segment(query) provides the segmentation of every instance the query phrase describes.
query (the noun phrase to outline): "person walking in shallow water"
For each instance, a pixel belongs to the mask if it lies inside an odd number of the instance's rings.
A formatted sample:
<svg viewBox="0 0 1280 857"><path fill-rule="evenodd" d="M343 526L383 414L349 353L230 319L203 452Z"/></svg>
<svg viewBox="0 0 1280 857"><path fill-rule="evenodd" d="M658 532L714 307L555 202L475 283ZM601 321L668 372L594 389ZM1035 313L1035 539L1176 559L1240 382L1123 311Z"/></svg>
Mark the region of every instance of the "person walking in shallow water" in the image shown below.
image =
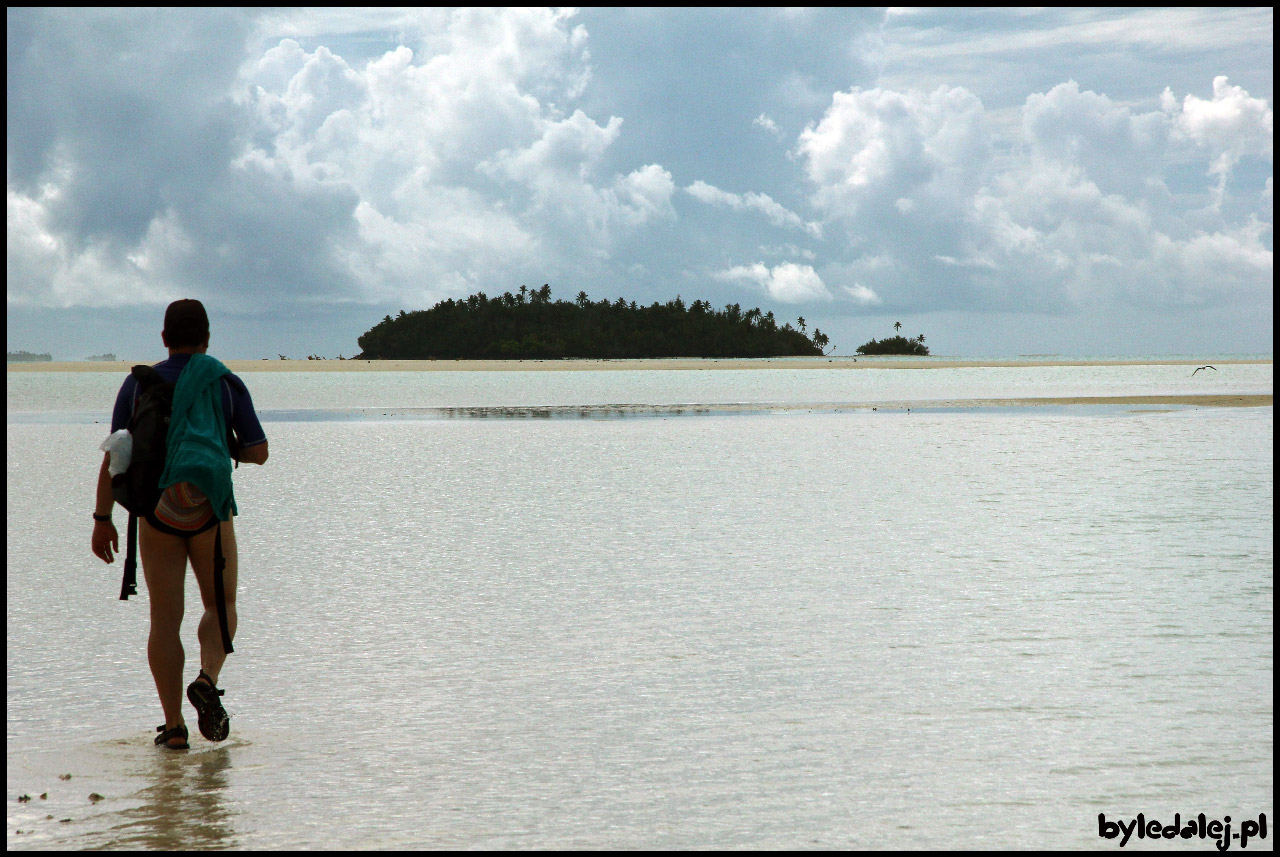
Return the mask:
<svg viewBox="0 0 1280 857"><path fill-rule="evenodd" d="M220 699L223 693L216 685L227 653L218 620L218 599L215 593L215 555L221 547L224 608L229 642L236 629L235 597L238 569L235 534L231 519L236 513L230 482L230 460L224 457L225 474L210 477L183 458L192 447L185 440L206 441L204 449L220 449L237 461L262 465L268 458L267 440L243 382L207 353L210 338L208 316L199 300L178 300L167 307L162 338L170 357L153 367L165 382L176 384L162 492L154 511L139 519L138 546L150 603L148 659L165 717L155 744L171 749L188 749L188 735L181 703L185 655L179 633L183 616L186 567L190 561L205 609L198 627L201 671L187 689L187 696L197 710L200 733L213 742L226 739L230 723ZM98 474L91 549L94 554L109 564L119 550L118 535L110 514L114 505L108 452ZM112 417L111 433L128 427L138 394L138 382L131 374L120 387ZM210 425L222 429L223 437L200 437L211 434ZM202 414L200 408L221 413Z"/></svg>

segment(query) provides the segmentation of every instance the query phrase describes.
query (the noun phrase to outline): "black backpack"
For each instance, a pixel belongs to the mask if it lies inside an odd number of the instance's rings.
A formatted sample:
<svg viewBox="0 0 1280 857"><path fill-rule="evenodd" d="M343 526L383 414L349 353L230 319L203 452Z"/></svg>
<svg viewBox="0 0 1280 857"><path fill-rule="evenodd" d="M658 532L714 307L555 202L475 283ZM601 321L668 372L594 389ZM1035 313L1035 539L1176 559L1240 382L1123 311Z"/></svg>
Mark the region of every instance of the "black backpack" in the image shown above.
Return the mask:
<svg viewBox="0 0 1280 857"><path fill-rule="evenodd" d="M135 365L131 372L137 383L134 407L128 426L132 439L132 453L129 466L126 471L111 478L113 499L128 511L127 546L120 600L128 600L129 596L137 594L136 576L137 562L137 520L151 514L155 509L161 495L159 484L166 465L167 439L176 384L166 382L152 366ZM215 542L214 567L214 583L220 632L225 654L233 652L226 615L223 574L225 565L219 526ZM238 445L232 431L228 428L229 449L238 450Z"/></svg>
<svg viewBox="0 0 1280 857"><path fill-rule="evenodd" d="M127 547L120 600L127 600L130 595L136 594L137 542L137 519L153 512L160 497L159 482L165 467L167 448L167 436L171 415L175 384L166 382L153 367L138 364L131 369L137 384L137 391L128 429L132 437L132 457L127 471L111 477L112 497L129 512Z"/></svg>
<svg viewBox="0 0 1280 857"><path fill-rule="evenodd" d="M143 365L133 366L132 373L137 383L134 409L127 427L132 437L132 454L129 469L111 478L113 498L134 516L145 516L154 510L160 497L159 484L165 465L167 449L167 436L171 415L175 384L166 382L153 367Z"/></svg>

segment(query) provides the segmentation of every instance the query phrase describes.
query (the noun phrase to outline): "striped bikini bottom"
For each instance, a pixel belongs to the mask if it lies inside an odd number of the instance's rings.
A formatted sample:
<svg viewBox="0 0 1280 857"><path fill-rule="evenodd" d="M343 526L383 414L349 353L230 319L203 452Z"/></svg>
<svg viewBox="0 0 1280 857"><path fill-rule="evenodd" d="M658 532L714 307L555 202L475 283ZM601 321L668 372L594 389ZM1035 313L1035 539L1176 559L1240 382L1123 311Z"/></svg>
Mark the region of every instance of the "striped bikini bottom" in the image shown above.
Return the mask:
<svg viewBox="0 0 1280 857"><path fill-rule="evenodd" d="M153 512L147 516L148 522L157 529L168 534L189 537L212 529L218 522L209 499L195 486L187 482L180 482L166 489L162 494Z"/></svg>

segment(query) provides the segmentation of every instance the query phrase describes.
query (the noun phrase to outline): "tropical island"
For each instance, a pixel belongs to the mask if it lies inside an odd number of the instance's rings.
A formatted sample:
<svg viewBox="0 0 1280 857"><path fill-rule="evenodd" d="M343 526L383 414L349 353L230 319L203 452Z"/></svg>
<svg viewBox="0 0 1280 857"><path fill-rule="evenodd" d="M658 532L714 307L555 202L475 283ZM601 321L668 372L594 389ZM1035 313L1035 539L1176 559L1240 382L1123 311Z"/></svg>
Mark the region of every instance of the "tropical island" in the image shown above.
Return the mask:
<svg viewBox="0 0 1280 857"><path fill-rule="evenodd" d="M25 351L19 351L17 352L7 352L7 362L52 362L51 354L45 353L32 353Z"/></svg>
<svg viewBox="0 0 1280 857"><path fill-rule="evenodd" d="M921 334L914 339L908 339L900 335L882 340L873 339L857 348L856 353L870 356L875 355L895 355L928 356L930 350L923 344L926 338ZM900 322L895 322L894 328L897 332L902 326Z"/></svg>
<svg viewBox="0 0 1280 857"><path fill-rule="evenodd" d="M534 291L525 286L491 299L481 291L462 300L447 299L428 310L401 312L397 318L387 317L357 339L361 352L356 359L538 359L581 358L602 359L695 357L714 358L821 356L829 338L819 330L807 333L804 318L779 326L772 313L755 308L744 312L736 302L717 312L705 300L686 305L679 296L667 303L639 306L622 298L593 302L581 291L574 302L552 301L550 287L546 284Z"/></svg>

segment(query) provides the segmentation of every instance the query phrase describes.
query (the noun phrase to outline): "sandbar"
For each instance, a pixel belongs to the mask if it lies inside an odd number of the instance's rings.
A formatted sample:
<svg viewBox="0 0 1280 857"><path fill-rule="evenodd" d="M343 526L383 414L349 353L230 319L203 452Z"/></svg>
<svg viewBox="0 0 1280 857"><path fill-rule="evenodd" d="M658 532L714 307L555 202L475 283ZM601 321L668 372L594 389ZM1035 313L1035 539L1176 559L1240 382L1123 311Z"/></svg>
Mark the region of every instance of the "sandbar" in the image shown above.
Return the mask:
<svg viewBox="0 0 1280 857"><path fill-rule="evenodd" d="M1182 365L1202 365L1204 360L1176 358L1024 359L1020 360L947 358L892 359L832 357L816 358L701 359L697 358L646 359L482 360L253 360L223 360L236 373L254 372L443 371L612 371L663 370L876 369L1010 368L1065 366ZM79 361L57 362L7 363L8 372L99 372L127 374L134 361ZM1244 364L1272 364L1272 359L1232 359L1214 359L1217 365ZM163 354L156 354L141 362L153 363L163 359Z"/></svg>
<svg viewBox="0 0 1280 857"><path fill-rule="evenodd" d="M287 414L286 419L327 419L354 420L386 418L398 419L477 418L594 418L726 414L879 412L885 414L932 411L1021 409L1033 410L1039 407L1086 406L1108 410L1142 407L1141 413L1166 413L1185 407L1267 407L1272 405L1271 394L1194 395L1162 395L990 398L936 400L791 403L752 402L724 403L529 405L437 407L365 407L295 411Z"/></svg>
<svg viewBox="0 0 1280 857"><path fill-rule="evenodd" d="M1121 405L1151 405L1217 407L1265 407L1273 405L1273 394L1240 394L1234 395L1189 394L1181 395L1080 396L1072 397L1002 398L910 402L909 407L930 408L1028 407L1070 405L1110 406ZM895 403L889 407L903 407L902 403Z"/></svg>

